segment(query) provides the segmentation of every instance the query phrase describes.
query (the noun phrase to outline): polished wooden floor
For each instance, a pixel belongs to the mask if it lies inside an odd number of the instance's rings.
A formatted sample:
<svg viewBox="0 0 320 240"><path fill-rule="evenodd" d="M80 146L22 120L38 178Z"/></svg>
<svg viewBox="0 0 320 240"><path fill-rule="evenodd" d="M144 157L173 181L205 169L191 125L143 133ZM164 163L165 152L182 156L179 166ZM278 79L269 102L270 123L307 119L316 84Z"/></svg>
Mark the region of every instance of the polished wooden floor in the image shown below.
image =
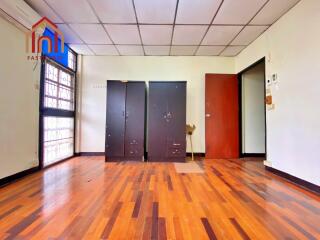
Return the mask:
<svg viewBox="0 0 320 240"><path fill-rule="evenodd" d="M234 160L207 160L202 163L206 174L177 174L172 163L105 163L103 157L78 157L23 179L0 189L0 239L146 239L260 239L320 239L320 197L295 186L264 170L261 162Z"/></svg>

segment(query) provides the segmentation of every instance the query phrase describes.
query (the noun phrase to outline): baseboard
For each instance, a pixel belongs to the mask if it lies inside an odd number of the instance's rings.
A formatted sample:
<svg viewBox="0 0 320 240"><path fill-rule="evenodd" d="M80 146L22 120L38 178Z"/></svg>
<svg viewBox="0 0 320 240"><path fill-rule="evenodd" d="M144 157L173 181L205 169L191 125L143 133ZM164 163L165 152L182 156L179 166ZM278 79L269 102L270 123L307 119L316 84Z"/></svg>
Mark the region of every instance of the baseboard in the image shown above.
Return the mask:
<svg viewBox="0 0 320 240"><path fill-rule="evenodd" d="M299 178L291 175L287 173L281 171L268 166L265 166L265 169L287 180L297 185L315 193L319 195L320 195L320 186L314 184Z"/></svg>
<svg viewBox="0 0 320 240"><path fill-rule="evenodd" d="M78 152L80 153L76 153L75 156L105 156L105 152Z"/></svg>
<svg viewBox="0 0 320 240"><path fill-rule="evenodd" d="M200 157L204 158L205 157L205 153L194 153L194 157ZM190 152L186 153L187 158L188 157L191 157L192 155L192 153L188 153Z"/></svg>
<svg viewBox="0 0 320 240"><path fill-rule="evenodd" d="M78 152L80 153L75 153L75 156L105 156L105 152ZM205 153L194 153L194 156L197 157L205 157ZM193 155L190 153L186 153L187 158L188 157L190 157ZM146 153L145 155L147 155Z"/></svg>
<svg viewBox="0 0 320 240"><path fill-rule="evenodd" d="M8 184L16 181L20 179L38 171L40 171L39 167L33 167L35 168L28 169L23 171L4 178L0 179L0 187L2 187Z"/></svg>
<svg viewBox="0 0 320 240"><path fill-rule="evenodd" d="M264 153L243 153L239 156L241 156L241 158L248 157L254 157L261 158L259 157L264 158L266 157L266 154Z"/></svg>

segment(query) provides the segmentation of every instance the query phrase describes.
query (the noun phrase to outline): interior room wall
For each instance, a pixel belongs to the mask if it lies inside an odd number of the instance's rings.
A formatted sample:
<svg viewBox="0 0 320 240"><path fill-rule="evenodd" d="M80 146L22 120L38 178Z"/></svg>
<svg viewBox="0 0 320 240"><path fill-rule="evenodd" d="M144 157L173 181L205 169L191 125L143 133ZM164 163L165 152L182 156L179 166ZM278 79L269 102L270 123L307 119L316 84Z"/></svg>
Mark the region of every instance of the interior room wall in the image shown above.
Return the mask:
<svg viewBox="0 0 320 240"><path fill-rule="evenodd" d="M273 74L277 74L277 78L276 82L266 88L271 91L275 109L267 111L267 160L266 164L274 168L292 175L315 184L320 185L320 176L319 172L320 166L319 152L320 144L320 110L319 106L320 98L320 83L319 79L320 59L320 30L319 26L320 18L320 0L304 0L299 3L261 36L242 52L236 59L236 70L239 72L258 60L265 56L266 58L266 75L269 80Z"/></svg>
<svg viewBox="0 0 320 240"><path fill-rule="evenodd" d="M130 57L83 56L81 66L82 64L81 83L82 89L80 94L82 103L78 113L81 117L80 127L78 135L81 140L79 144L79 151L84 152L104 152L105 136L106 100L106 80L139 80L148 82L152 80L169 81L187 80L187 123L195 124L197 128L193 136L194 150L196 152L205 153L205 73L234 73L234 58L212 57ZM187 151L190 151L190 145L188 141Z"/></svg>
<svg viewBox="0 0 320 240"><path fill-rule="evenodd" d="M265 86L265 63L260 63L260 64L242 74L242 141L242 153L265 153Z"/></svg>
<svg viewBox="0 0 320 240"><path fill-rule="evenodd" d="M0 17L0 34L1 38L0 51L1 55L0 60L0 79L1 83L0 92L0 151L1 154L0 161L0 179L31 168L38 165L38 129L39 107L39 91L37 90L40 78L40 63L35 67L34 62L27 60L27 56L25 48L25 36L24 32L20 30L10 23Z"/></svg>

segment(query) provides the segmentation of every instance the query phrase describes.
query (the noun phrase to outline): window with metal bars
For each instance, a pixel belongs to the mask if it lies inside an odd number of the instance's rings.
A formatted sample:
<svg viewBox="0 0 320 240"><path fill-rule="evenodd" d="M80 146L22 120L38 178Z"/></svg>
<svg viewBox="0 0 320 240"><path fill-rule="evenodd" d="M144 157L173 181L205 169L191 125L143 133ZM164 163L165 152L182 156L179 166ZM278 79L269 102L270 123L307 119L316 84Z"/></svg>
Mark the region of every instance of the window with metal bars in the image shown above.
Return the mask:
<svg viewBox="0 0 320 240"><path fill-rule="evenodd" d="M40 106L40 159L41 167L45 167L70 157L74 155L74 134L75 112L75 71L59 64L49 58L46 58L42 63L42 72Z"/></svg>
<svg viewBox="0 0 320 240"><path fill-rule="evenodd" d="M73 111L74 109L74 77L71 73L66 71L51 63L47 62L45 68L45 87L44 92L45 90L44 101L44 107L49 108L68 110Z"/></svg>

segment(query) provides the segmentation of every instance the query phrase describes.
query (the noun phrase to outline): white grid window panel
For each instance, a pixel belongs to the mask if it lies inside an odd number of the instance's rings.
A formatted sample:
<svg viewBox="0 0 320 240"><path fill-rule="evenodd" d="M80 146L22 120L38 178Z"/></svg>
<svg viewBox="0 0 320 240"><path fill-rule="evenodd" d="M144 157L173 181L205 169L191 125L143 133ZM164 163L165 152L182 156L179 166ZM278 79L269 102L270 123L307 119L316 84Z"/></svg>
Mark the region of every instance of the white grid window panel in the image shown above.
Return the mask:
<svg viewBox="0 0 320 240"><path fill-rule="evenodd" d="M74 118L56 117L44 117L43 123L44 125L43 139L44 147L43 151L44 153L44 157L43 161L45 167L61 160L72 156L74 151Z"/></svg>
<svg viewBox="0 0 320 240"><path fill-rule="evenodd" d="M74 108L74 78L72 75L61 69L59 69L53 65L47 62L46 67L45 81L44 88L44 107L49 108L53 108L72 111Z"/></svg>

